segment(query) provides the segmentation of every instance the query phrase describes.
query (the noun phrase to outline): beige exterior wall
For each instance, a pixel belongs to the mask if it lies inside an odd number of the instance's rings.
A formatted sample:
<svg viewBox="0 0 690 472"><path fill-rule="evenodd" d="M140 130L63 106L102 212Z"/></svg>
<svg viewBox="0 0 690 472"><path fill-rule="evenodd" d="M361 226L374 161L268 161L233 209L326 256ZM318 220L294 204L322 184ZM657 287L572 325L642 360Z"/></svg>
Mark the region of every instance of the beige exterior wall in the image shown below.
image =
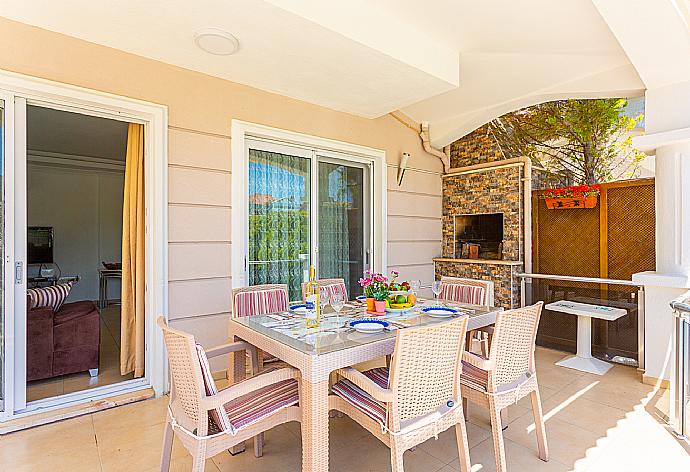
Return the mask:
<svg viewBox="0 0 690 472"><path fill-rule="evenodd" d="M0 19L0 43L5 45L0 60L0 69L167 105L169 112L169 316L175 326L195 333L202 344L211 345L225 341L227 323L231 309L231 224L240 224L232 219L230 126L232 119L236 119L386 150L388 163L388 260L390 269L398 269L404 277L421 278L424 285L430 285L433 275L432 258L441 254L441 164L437 158L425 153L416 134L390 116L369 120L295 100L11 21ZM397 164L403 151L412 155L402 188L396 182Z"/></svg>

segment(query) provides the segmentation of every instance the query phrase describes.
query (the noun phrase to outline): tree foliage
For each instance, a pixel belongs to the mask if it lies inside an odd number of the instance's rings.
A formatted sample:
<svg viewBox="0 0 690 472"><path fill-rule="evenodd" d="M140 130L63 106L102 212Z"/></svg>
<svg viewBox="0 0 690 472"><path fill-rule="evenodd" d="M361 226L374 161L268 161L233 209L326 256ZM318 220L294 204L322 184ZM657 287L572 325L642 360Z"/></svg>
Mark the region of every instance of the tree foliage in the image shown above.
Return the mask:
<svg viewBox="0 0 690 472"><path fill-rule="evenodd" d="M574 99L548 102L519 110L505 115L490 122L489 127L507 157L529 156L548 173L549 179L562 185L591 184L633 177L639 172L639 163L645 156L633 147L630 133L642 119L642 115L632 118L623 113L628 101L624 99Z"/></svg>

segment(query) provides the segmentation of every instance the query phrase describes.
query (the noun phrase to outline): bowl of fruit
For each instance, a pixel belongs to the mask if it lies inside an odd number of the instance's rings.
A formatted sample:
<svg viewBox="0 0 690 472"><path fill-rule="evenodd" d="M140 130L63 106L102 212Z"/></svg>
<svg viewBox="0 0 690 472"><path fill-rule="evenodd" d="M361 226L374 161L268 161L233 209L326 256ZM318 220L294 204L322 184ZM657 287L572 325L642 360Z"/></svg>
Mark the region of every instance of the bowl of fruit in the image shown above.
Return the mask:
<svg viewBox="0 0 690 472"><path fill-rule="evenodd" d="M416 304L416 297L413 293L409 293L405 292L403 293L399 292L389 294L386 305L386 311L394 313L399 312L404 312L409 310L413 308Z"/></svg>
<svg viewBox="0 0 690 472"><path fill-rule="evenodd" d="M403 312L412 309L416 303L416 296L410 292L410 284L407 282L398 282L396 279L398 275L394 270L392 273L392 279L388 286L389 292L386 307L386 311L391 312Z"/></svg>

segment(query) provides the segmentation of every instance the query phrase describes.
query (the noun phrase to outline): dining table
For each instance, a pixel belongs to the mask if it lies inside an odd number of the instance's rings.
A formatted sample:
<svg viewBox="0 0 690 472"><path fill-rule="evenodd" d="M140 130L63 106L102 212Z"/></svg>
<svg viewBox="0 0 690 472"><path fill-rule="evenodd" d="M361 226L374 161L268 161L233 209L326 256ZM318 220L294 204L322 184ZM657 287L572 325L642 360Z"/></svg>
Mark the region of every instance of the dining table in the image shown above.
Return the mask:
<svg viewBox="0 0 690 472"><path fill-rule="evenodd" d="M347 303L339 313L331 309L323 314L318 328L307 328L304 314L292 311L262 315L233 318L230 323L230 339L245 341L300 370L300 403L302 410L301 434L302 438L302 471L307 472L327 472L329 453L329 380L332 372L338 369L384 357L393 353L397 330L445 322L456 316L469 316L467 332L494 324L500 308L420 299L415 307L407 310L398 310L374 317L367 312L365 304L355 301ZM350 322L370 317L390 324L382 331L375 333L362 333L351 327ZM244 380L246 373L246 357L237 353L233 358L229 376L232 383ZM430 316L424 309L440 305L457 311L449 317Z"/></svg>

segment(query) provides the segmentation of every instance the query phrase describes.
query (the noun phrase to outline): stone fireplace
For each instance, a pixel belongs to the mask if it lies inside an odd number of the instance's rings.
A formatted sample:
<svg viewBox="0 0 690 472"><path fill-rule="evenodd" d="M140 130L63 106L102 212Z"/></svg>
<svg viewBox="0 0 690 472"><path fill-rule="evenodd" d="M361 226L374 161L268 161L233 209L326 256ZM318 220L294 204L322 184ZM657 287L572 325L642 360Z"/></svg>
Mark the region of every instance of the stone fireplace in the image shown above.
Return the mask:
<svg viewBox="0 0 690 472"><path fill-rule="evenodd" d="M503 235L503 213L486 213L482 214L468 214L454 215L455 258L464 259L484 259L495 260L502 259Z"/></svg>
<svg viewBox="0 0 690 472"><path fill-rule="evenodd" d="M442 257L435 259L435 277L448 276L490 280L494 282L495 292L495 305L508 309L518 307L520 303L520 284L517 275L524 270L522 243L523 239L523 167L519 165L503 165L482 169L471 167L476 165L505 159L493 137L482 127L451 145L451 171L443 176L442 225Z"/></svg>

